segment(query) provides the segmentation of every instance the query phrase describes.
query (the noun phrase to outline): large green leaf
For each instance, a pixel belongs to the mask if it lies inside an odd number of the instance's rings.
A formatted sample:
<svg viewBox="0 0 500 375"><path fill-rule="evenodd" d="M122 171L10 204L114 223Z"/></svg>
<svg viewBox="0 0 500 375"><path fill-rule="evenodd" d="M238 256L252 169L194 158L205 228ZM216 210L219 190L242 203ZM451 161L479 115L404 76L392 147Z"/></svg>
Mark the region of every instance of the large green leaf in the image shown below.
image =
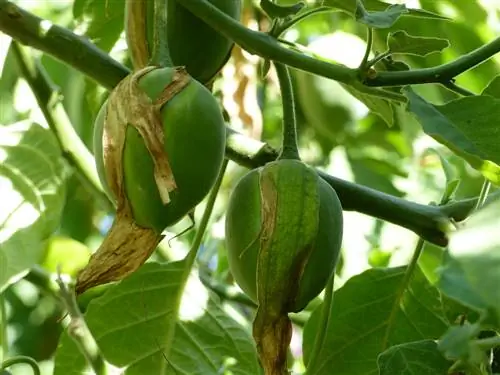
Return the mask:
<svg viewBox="0 0 500 375"><path fill-rule="evenodd" d="M487 178L496 184L500 184L500 150L498 146L500 142L500 134L498 130L500 115L500 99L487 95L466 97L451 101L443 105L436 106L428 102L409 88L405 88L404 92L409 100L407 109L414 114L422 126L425 133L446 146L458 155L462 157L473 167L478 170Z"/></svg>
<svg viewBox="0 0 500 375"><path fill-rule="evenodd" d="M153 374L157 375L181 373L188 374L221 374L225 367L234 374L260 374L257 356L250 334L223 311L218 301L206 291L198 280L193 279L188 282L179 309L179 300L184 284L185 261L179 261L166 264L148 263L135 273L110 289L101 297L91 302L85 315L86 322L106 360L115 366L126 368L125 374ZM55 375L79 374L85 367L85 362L72 341L65 335L62 339L56 355Z"/></svg>
<svg viewBox="0 0 500 375"><path fill-rule="evenodd" d="M0 291L19 277L32 266L39 261L42 254L43 242L48 236L52 234L59 224L65 195L65 187L64 183L65 171L62 160L60 149L54 136L50 131L35 123L25 121L6 126L0 126L0 278Z"/></svg>
<svg viewBox="0 0 500 375"><path fill-rule="evenodd" d="M432 340L422 340L393 346L381 354L378 359L380 375L427 375L446 374L453 362L446 360L439 351L436 342Z"/></svg>
<svg viewBox="0 0 500 375"><path fill-rule="evenodd" d="M310 369L310 375L378 375L377 356L392 346L408 342L429 339L438 339L447 329L450 324L448 318L460 314L449 312L436 288L431 285L417 267L410 283L406 289L400 290L405 276L406 266L397 268L371 269L348 280L345 285L336 292L324 343L315 363ZM319 326L322 304L313 313L304 330L304 354L306 363L311 354L312 346L318 331L325 328Z"/></svg>
<svg viewBox="0 0 500 375"><path fill-rule="evenodd" d="M500 226L500 200L496 200L474 214L469 218L464 226L451 235L449 249L452 259L459 263L460 268L463 272L463 276L471 293L460 295L455 293L455 298L476 308L488 307L496 313L496 320L500 323L500 237L498 233ZM445 269L443 275L450 278L452 272L456 273L455 268ZM477 297L471 301L472 296Z"/></svg>

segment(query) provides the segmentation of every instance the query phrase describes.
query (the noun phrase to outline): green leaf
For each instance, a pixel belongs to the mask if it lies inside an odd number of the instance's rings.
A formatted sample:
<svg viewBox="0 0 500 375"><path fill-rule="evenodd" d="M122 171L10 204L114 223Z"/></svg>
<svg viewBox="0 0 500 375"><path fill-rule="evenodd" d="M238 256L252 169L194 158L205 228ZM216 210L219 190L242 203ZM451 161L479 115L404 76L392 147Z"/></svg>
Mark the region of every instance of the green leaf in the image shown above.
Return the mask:
<svg viewBox="0 0 500 375"><path fill-rule="evenodd" d="M477 338L479 331L475 325L467 324L463 325L451 327L440 340L439 345L439 350L448 358L456 360L459 359L466 359L470 358L472 346L471 345L473 340ZM474 357L479 354L476 348Z"/></svg>
<svg viewBox="0 0 500 375"><path fill-rule="evenodd" d="M448 203L452 199L453 199L459 186L460 182L459 176L453 167L442 154L439 150L430 148L426 150L426 153L436 154L440 160L443 171L445 175L446 181L446 185L445 190L442 196L440 204L444 204Z"/></svg>
<svg viewBox="0 0 500 375"><path fill-rule="evenodd" d="M446 146L455 153L463 158L474 168L478 170L493 183L500 184L500 149L498 145L500 141L500 133L498 133L498 120L500 116L500 100L489 96L474 96L461 98L439 106L433 105L415 93L410 88L406 88L402 91L409 98L407 110L413 113L422 126L425 133Z"/></svg>
<svg viewBox="0 0 500 375"><path fill-rule="evenodd" d="M420 56L426 56L432 53L439 52L450 46L449 41L441 38L423 37L412 36L401 30L389 34L387 40L387 44L390 52L394 54L406 54Z"/></svg>
<svg viewBox="0 0 500 375"><path fill-rule="evenodd" d="M442 267L438 271L438 288L449 297L476 311L487 310L488 305L484 299L480 295L470 284L459 261L450 256L449 252L444 252Z"/></svg>
<svg viewBox="0 0 500 375"><path fill-rule="evenodd" d="M349 14L354 17L356 12L357 4L357 0L324 0L323 5L338 9L343 11ZM449 18L440 15L432 12L421 9L416 9L408 8L408 13L402 15L405 16L409 16L421 18L426 18L442 20L449 20ZM385 10L386 8L392 4L387 3L377 0L364 0L363 3L366 10L372 11L376 11L380 12Z"/></svg>
<svg viewBox="0 0 500 375"><path fill-rule="evenodd" d="M500 227L500 200L497 199L469 217L465 225L451 235L449 249L451 257L458 262L471 289L474 295L477 295L483 303L495 312L497 321L500 322L500 238L497 231Z"/></svg>
<svg viewBox="0 0 500 375"><path fill-rule="evenodd" d="M492 371L489 371L491 359L490 357L491 353L486 352L478 343L478 337L480 333L480 327L476 324L471 325L467 323L462 325L451 327L445 335L439 340L438 347L445 357L451 360L458 361L454 367L455 372L460 370L467 374L490 374Z"/></svg>
<svg viewBox="0 0 500 375"><path fill-rule="evenodd" d="M185 290L179 309L179 299L183 289L185 261L163 264L149 263L90 303L85 316L88 327L94 336L105 359L112 364L119 367L127 367L125 374L171 374L173 367L178 373L193 374L221 374L225 366L234 374L260 374L257 356L250 334L222 310L218 301L208 293L197 279L190 280ZM64 336L56 354L55 375L79 373L86 366L80 353L75 354L75 348L69 337Z"/></svg>
<svg viewBox="0 0 500 375"><path fill-rule="evenodd" d="M500 75L497 75L489 82L487 86L483 91L481 95L487 95L500 99Z"/></svg>
<svg viewBox="0 0 500 375"><path fill-rule="evenodd" d="M61 152L56 139L50 131L38 125L27 121L0 127L0 266L0 291L18 278L31 267L41 259L43 247L43 241L52 234L59 224L65 196L64 178L66 174L62 163Z"/></svg>
<svg viewBox="0 0 500 375"><path fill-rule="evenodd" d="M394 125L394 113L393 108L391 104L388 100L368 94L361 92L354 88L348 85L340 84L344 89L361 102L374 113L376 114L384 120L388 126Z"/></svg>
<svg viewBox="0 0 500 375"><path fill-rule="evenodd" d="M422 340L394 346L383 352L378 358L379 375L427 375L446 374L453 362L447 360L438 350L436 342L432 340Z"/></svg>
<svg viewBox="0 0 500 375"><path fill-rule="evenodd" d="M371 269L349 279L342 288L336 291L330 321L322 347L327 349L318 354L316 363L307 370L312 375L365 375L377 373L377 356L392 346L412 341L439 338L447 329L449 325L448 316L460 315L458 312L448 314L445 306L437 289L431 286L420 270L416 269L412 280L404 291L400 290L407 267ZM306 364L319 326L322 304L313 313L304 330L304 356Z"/></svg>
<svg viewBox="0 0 500 375"><path fill-rule="evenodd" d="M92 0L76 0L73 7L73 13L77 24L86 26L84 35L90 39L95 44L104 51L109 52L118 40L124 28L125 7L123 1L102 0L98 1Z"/></svg>
<svg viewBox="0 0 500 375"><path fill-rule="evenodd" d="M272 0L260 0L260 6L269 17L273 19L276 18L284 18L295 15L299 12L305 7L305 3L302 1L289 5L282 5L274 3Z"/></svg>
<svg viewBox="0 0 500 375"><path fill-rule="evenodd" d="M403 14L408 13L406 6L401 4L397 4L395 5L391 5L383 11L373 12L368 12L363 8L359 6L356 9L355 15L357 21L366 25L373 28L381 29L386 28L390 28Z"/></svg>

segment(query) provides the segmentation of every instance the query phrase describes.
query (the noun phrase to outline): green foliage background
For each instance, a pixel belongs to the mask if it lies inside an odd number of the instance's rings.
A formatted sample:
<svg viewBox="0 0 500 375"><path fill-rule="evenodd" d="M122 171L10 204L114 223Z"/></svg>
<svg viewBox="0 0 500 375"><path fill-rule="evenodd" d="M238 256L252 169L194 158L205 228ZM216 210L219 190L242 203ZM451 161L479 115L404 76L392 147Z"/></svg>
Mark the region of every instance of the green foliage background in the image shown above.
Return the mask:
<svg viewBox="0 0 500 375"><path fill-rule="evenodd" d="M405 291L399 289L418 238L412 231L358 212L346 211L342 261L337 271L335 300L325 348L318 354L312 374L444 374L452 363L442 356L477 337L477 331L438 350L436 342L464 314L472 324L483 311L494 311L480 328L500 330L500 244L493 234L499 230L498 202L473 220L469 229L452 237L449 260L443 249L426 242L414 276ZM500 57L495 57L457 77L455 84L481 97L464 97L438 84L415 85L403 93L411 100L408 110L334 81L292 69L296 95L301 154L306 162L331 175L420 204L438 203L459 180L453 199L458 200L479 195L486 176L494 183L500 182L500 123L500 90L496 76L500 71ZM43 374L80 374L87 364L64 330L63 307L57 297L53 279L58 263L68 277L74 276L101 242L112 219L112 211L97 198L89 185L68 163L20 69L8 37L0 33L0 290L4 301L8 351L1 353L4 358L19 354L31 356L41 364ZM165 242L148 264L118 285L94 290L78 300L105 359L117 367L128 366L127 374L214 374L219 373L256 374L260 371L251 337L252 306L238 293L228 270L224 246L224 214L231 189L247 169L230 162L193 274L183 293L183 258L194 236L191 232ZM393 59L417 69L448 63L494 39L500 28L500 4L494 1L464 0L393 1L427 11L418 17L399 17L391 26L374 31L372 52L393 51ZM232 128L279 148L281 140L281 100L273 68L264 80L259 75L260 58L246 53L235 54L214 85L216 95L227 110ZM130 68L123 31L124 8L122 1L60 0L15 1L15 3L38 16L82 34L111 56ZM367 34L366 25L353 19L355 1L327 0L323 3L338 10L319 13L301 22L283 36L289 41L309 47L317 58L332 60L355 69L363 57ZM91 151L93 121L108 91L72 67L36 50L31 50L59 91L62 105L72 126ZM318 330L321 300L317 299L303 312L294 316L295 334L291 349L295 359L294 371L303 371ZM382 11L389 5L376 0L364 1L367 10ZM187 220L169 229L167 240L190 224ZM471 359L470 374L486 374L478 362ZM248 0L244 16L256 17L255 4ZM411 363L425 363L427 368L413 373ZM23 365L15 367L13 374L30 373ZM204 202L196 211L197 222L203 212ZM268 25L260 13L261 27Z"/></svg>

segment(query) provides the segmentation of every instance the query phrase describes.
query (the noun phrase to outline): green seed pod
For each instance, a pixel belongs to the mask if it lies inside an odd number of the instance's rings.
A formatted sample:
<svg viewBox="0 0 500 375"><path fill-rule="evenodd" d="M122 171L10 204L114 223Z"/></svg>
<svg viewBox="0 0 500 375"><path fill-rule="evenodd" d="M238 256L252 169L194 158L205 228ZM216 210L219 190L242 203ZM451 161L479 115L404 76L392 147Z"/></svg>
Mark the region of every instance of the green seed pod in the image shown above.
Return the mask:
<svg viewBox="0 0 500 375"><path fill-rule="evenodd" d="M204 84L208 83L223 67L229 58L234 43L220 34L202 20L195 16L182 6L175 1L169 1L167 19L168 44L171 60L176 65L185 66L188 73L196 79ZM226 14L236 20L240 20L241 8L241 0L207 0L213 5Z"/></svg>
<svg viewBox="0 0 500 375"><path fill-rule="evenodd" d="M239 181L231 196L227 212L226 225L226 244L230 269L236 281L245 293L261 306L265 305L266 315L275 316L288 312L296 312L301 310L322 291L334 271L340 252L343 228L343 221L341 204L333 188L320 178L312 168L297 160L280 160L250 172Z"/></svg>
<svg viewBox="0 0 500 375"><path fill-rule="evenodd" d="M135 222L142 227L154 229L159 234L167 227L176 223L191 211L208 193L216 179L223 161L225 145L225 125L218 103L211 93L200 83L189 77L187 85L161 107L160 113L163 126L163 148L166 153L177 186L170 194L170 202L166 204L161 199L158 186L155 181L153 159L138 131L132 126L127 127L125 145L123 151L123 175L125 192L131 207ZM150 71L139 79L138 85L153 102L172 81L172 77L176 70L171 68L163 68ZM97 167L101 181L111 199L115 200L116 196L111 192L105 170L105 162L103 156L103 132L107 106L107 101L102 107L95 122L94 149Z"/></svg>

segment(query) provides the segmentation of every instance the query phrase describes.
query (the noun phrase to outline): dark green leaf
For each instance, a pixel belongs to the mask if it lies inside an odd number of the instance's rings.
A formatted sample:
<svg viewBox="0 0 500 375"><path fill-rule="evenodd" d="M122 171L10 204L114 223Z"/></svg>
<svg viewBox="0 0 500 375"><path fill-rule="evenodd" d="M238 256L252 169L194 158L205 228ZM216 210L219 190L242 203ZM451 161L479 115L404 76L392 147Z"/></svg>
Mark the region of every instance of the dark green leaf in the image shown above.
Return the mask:
<svg viewBox="0 0 500 375"><path fill-rule="evenodd" d="M421 56L426 56L432 53L439 52L446 48L450 45L448 40L439 38L420 37L412 36L403 31L398 31L388 35L387 43L390 53L407 54Z"/></svg>
<svg viewBox="0 0 500 375"><path fill-rule="evenodd" d="M404 92L409 100L407 109L414 114L422 126L425 133L446 146L463 158L473 167L482 172L485 177L498 184L500 183L500 149L498 145L500 141L500 134L498 130L498 120L500 116L500 100L489 96L478 96L466 97L451 101L444 105L438 106L429 103L409 88L405 88Z"/></svg>
<svg viewBox="0 0 500 375"><path fill-rule="evenodd" d="M453 362L448 361L438 350L436 342L432 340L422 340L393 346L381 354L378 358L379 375L437 375L439 374L446 375Z"/></svg>
<svg viewBox="0 0 500 375"><path fill-rule="evenodd" d="M415 271L412 280L404 292L400 290L404 277L406 266L397 268L371 269L349 279L343 287L336 291L328 329L322 351L317 355L317 363L312 364L308 371L312 375L343 375L354 374L365 375L377 373L377 356L392 346L408 342L429 339L438 339L447 329L450 324L447 319L446 308L437 289L431 286L419 269ZM325 328L319 326L322 304L313 313L304 330L304 354L306 363L310 356L313 343L318 331Z"/></svg>
<svg viewBox="0 0 500 375"><path fill-rule="evenodd" d="M55 138L51 132L37 124L26 121L6 126L0 126L0 238L0 292L17 277L41 260L43 245L43 241L55 231L59 223L65 196L65 181L66 171L63 165L60 148Z"/></svg>
<svg viewBox="0 0 500 375"><path fill-rule="evenodd" d="M366 25L370 27L379 29L391 27L398 19L402 15L409 12L408 11L405 5L398 4L394 5L390 5L386 10L377 12L366 12L362 7L357 7L355 15L357 21Z"/></svg>
<svg viewBox="0 0 500 375"><path fill-rule="evenodd" d="M225 369L235 374L259 374L256 352L249 334L222 310L218 301L208 294L197 278L190 280L182 296L182 302L179 308L179 297L183 292L183 283L185 268L185 262L181 261L166 264L148 263L138 271L111 288L101 297L91 302L85 315L88 326L96 340L106 360L116 366L127 367L125 374L171 374L174 367L179 373L192 374L220 374ZM66 336L58 349L56 360L55 375L61 374L76 373L74 367L78 360L79 354L75 354L71 341ZM80 367L76 370L81 371L83 363L80 359Z"/></svg>

